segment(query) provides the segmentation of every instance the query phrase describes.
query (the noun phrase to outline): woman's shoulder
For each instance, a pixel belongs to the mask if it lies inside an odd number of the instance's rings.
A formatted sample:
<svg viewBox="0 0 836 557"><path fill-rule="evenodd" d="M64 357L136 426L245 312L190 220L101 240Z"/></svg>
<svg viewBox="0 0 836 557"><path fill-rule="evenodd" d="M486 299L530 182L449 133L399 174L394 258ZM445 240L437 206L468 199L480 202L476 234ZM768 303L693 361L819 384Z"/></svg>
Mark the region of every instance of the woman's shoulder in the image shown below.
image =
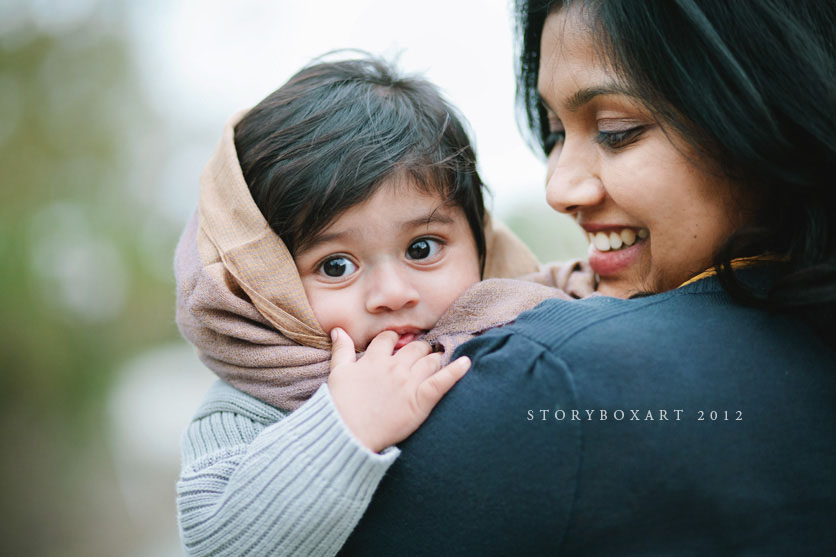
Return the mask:
<svg viewBox="0 0 836 557"><path fill-rule="evenodd" d="M579 300L548 300L518 318L512 331L552 348L595 339L614 341L623 338L653 337L659 340L669 337L672 341L703 336L711 336L724 329L735 328L742 322L769 320L767 312L739 305L726 293L717 279L710 277L677 289L662 293L625 299L602 296L593 296ZM605 337L600 336L602 331L611 331L613 335Z"/></svg>
<svg viewBox="0 0 836 557"><path fill-rule="evenodd" d="M595 296L580 300L548 300L520 316L513 324L487 333L481 342L483 351L507 351L508 346L522 346L516 351L544 351L555 355L572 367L602 367L611 364L617 367L655 365L679 369L691 368L696 374L698 365L736 366L777 368L781 365L803 365L824 369L836 365L836 353L801 319L741 305L730 298L716 278L710 277L665 293L630 299Z"/></svg>

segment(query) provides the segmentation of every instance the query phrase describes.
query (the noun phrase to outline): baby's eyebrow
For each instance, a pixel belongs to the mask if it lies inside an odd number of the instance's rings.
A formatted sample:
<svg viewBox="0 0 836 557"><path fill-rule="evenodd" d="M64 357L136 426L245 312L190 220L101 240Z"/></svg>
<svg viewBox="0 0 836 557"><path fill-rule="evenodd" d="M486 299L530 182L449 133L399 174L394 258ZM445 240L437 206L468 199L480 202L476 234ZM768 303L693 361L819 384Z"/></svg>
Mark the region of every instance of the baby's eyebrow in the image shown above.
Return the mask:
<svg viewBox="0 0 836 557"><path fill-rule="evenodd" d="M294 256L298 256L303 253L311 250L320 245L334 240L338 240L350 235L350 231L342 231L338 232L334 232L319 234L305 241L300 242L300 245L296 248Z"/></svg>
<svg viewBox="0 0 836 557"><path fill-rule="evenodd" d="M432 211L431 213L401 222L398 226L402 229L413 229L427 226L434 223L448 225L455 224L455 220L449 215L438 208ZM304 252L309 251L324 243L337 240L343 240L347 237L351 236L351 230L337 230L339 231L326 232L319 234L308 240L301 243L296 249L295 254L297 256Z"/></svg>
<svg viewBox="0 0 836 557"><path fill-rule="evenodd" d="M446 224L450 225L455 223L454 219L450 216L435 209L433 212L425 216L420 217L403 222L401 226L403 228L415 228L428 225L433 223Z"/></svg>

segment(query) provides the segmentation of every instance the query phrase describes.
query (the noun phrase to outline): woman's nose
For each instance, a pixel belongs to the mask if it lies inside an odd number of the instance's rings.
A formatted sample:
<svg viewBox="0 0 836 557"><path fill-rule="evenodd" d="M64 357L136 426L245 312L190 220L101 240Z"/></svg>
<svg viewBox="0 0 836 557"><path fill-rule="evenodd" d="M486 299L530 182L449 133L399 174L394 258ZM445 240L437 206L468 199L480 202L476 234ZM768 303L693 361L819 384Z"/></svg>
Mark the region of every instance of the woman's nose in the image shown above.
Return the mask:
<svg viewBox="0 0 836 557"><path fill-rule="evenodd" d="M597 173L596 155L592 153L569 150L565 147L560 150L555 150L550 156L548 161L546 197L549 205L558 212L572 214L586 207L592 206L602 202L605 197L605 190Z"/></svg>
<svg viewBox="0 0 836 557"><path fill-rule="evenodd" d="M371 313L377 313L387 311L395 311L416 306L420 298L418 290L414 286L410 276L409 270L405 268L401 269L401 265L397 263L385 263L376 266L368 272L369 281L367 286L366 309Z"/></svg>

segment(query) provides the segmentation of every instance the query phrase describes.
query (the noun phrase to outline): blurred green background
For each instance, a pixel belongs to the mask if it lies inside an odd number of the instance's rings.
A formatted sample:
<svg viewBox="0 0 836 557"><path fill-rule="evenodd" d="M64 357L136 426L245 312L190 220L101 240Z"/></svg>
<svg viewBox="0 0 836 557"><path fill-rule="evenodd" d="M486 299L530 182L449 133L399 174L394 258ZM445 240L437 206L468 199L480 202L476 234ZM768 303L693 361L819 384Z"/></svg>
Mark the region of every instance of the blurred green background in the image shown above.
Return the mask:
<svg viewBox="0 0 836 557"><path fill-rule="evenodd" d="M13 3L0 9L0 262L0 347L3 368L0 377L0 555L179 555L173 487L178 473L178 436L212 378L179 336L173 319L174 287L171 265L175 243L193 205L202 159L172 163L179 148L207 154L218 137L224 119L195 124L173 123L150 100L134 47L127 39L127 3L87 1L56 16L51 2ZM540 203L524 202L497 213L533 247L542 260L557 260L583 255L586 243L573 227Z"/></svg>

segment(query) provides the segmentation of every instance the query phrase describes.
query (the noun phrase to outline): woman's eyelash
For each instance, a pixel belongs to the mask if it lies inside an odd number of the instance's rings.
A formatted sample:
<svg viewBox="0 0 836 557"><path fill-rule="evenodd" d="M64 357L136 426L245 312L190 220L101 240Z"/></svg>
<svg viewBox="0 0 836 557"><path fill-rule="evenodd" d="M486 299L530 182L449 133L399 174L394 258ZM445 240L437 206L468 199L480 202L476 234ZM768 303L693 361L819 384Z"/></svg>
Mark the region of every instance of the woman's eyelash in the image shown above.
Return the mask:
<svg viewBox="0 0 836 557"><path fill-rule="evenodd" d="M565 140L565 130L553 130L555 131L550 131L548 135L544 138L543 143L543 147L546 155L549 155L554 148Z"/></svg>
<svg viewBox="0 0 836 557"><path fill-rule="evenodd" d="M616 131L599 131L595 139L597 143L611 149L616 149L625 147L631 144L638 139L641 134L646 130L647 126L641 125L626 130ZM550 132L543 140L543 146L545 154L548 155L553 151L555 147L564 142L566 134L564 130L555 130Z"/></svg>
<svg viewBox="0 0 836 557"><path fill-rule="evenodd" d="M599 131L596 138L597 142L605 147L612 149L616 149L625 147L635 142L646 128L646 126L637 126L629 129L618 131Z"/></svg>

